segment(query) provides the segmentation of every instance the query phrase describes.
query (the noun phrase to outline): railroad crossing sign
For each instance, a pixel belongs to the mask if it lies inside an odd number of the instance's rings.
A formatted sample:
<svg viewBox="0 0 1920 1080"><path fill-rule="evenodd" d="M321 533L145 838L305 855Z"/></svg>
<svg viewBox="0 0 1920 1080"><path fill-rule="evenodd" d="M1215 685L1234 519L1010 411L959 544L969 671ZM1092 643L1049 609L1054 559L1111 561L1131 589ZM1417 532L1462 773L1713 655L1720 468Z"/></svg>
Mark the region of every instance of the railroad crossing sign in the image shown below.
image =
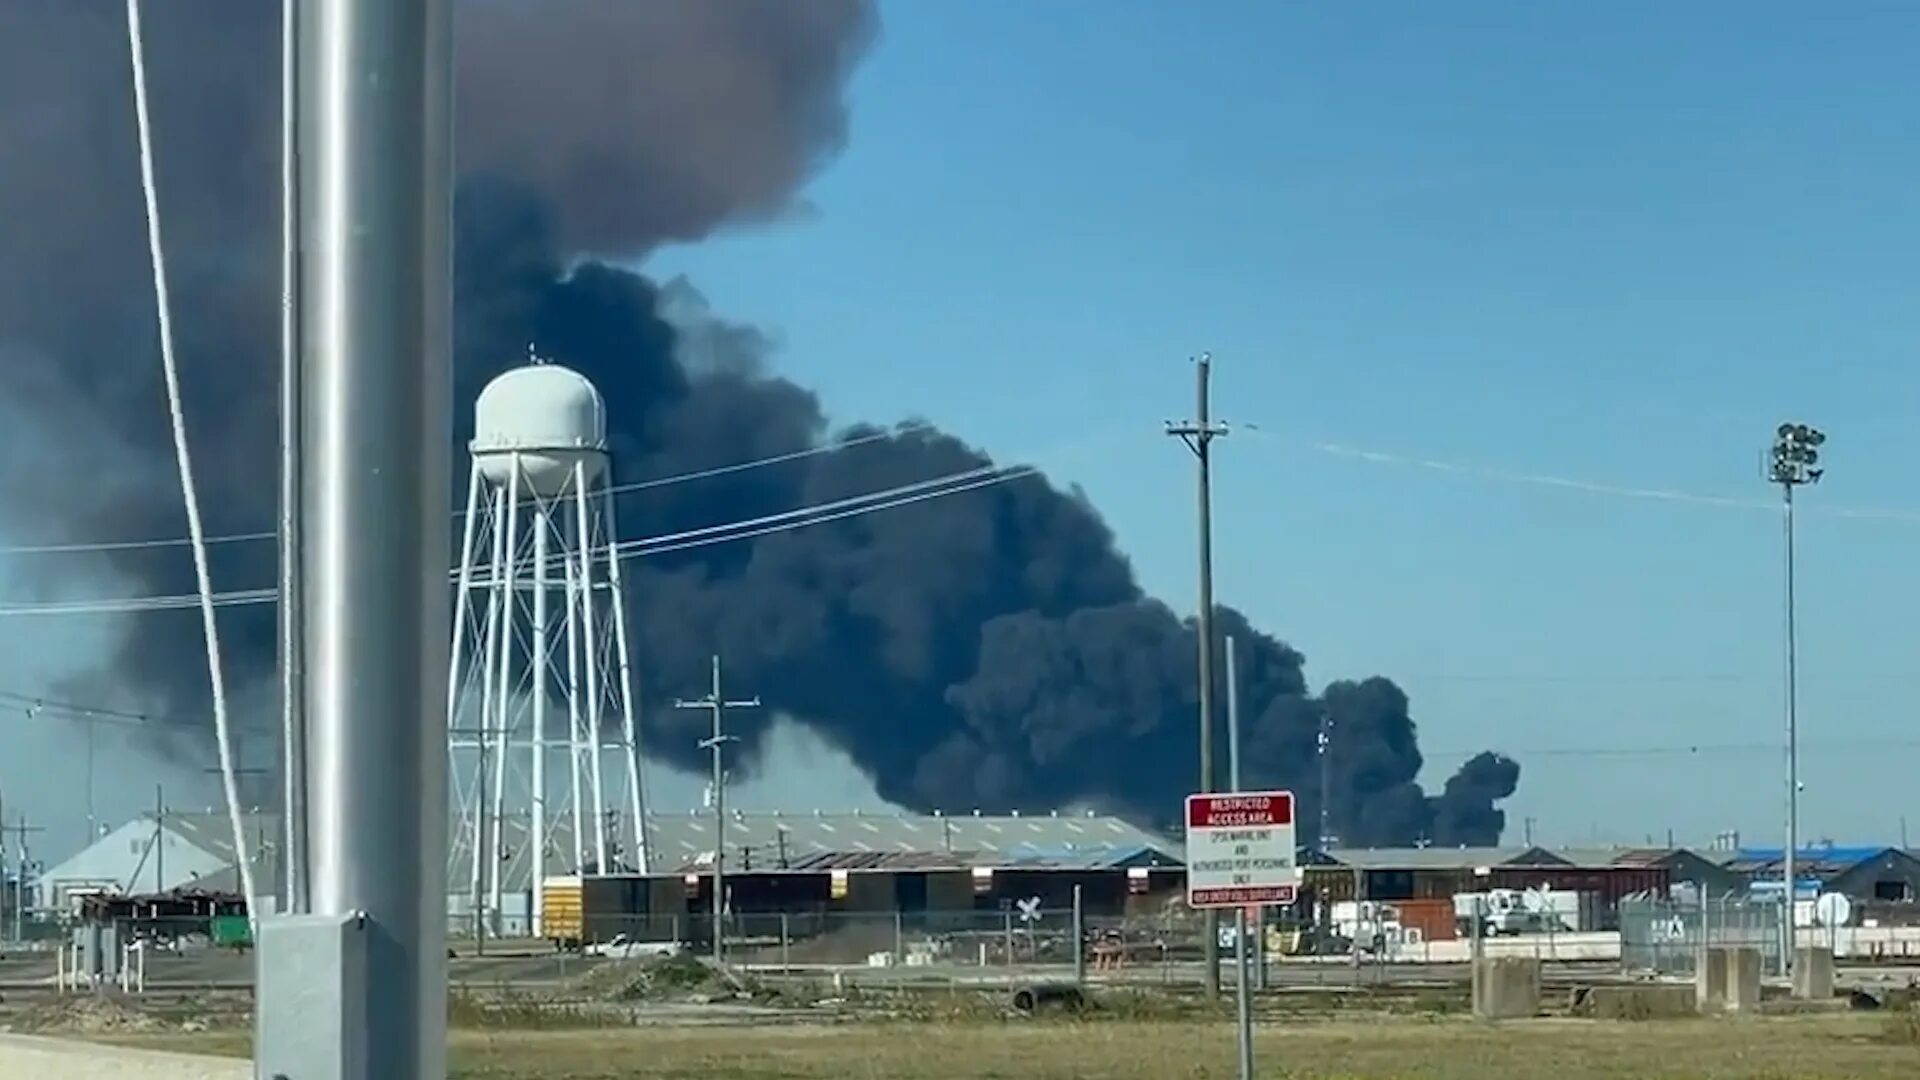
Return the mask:
<svg viewBox="0 0 1920 1080"><path fill-rule="evenodd" d="M1019 912L1019 917L1022 922L1029 924L1039 921L1040 917L1041 898L1036 896L1016 901L1016 907Z"/></svg>
<svg viewBox="0 0 1920 1080"><path fill-rule="evenodd" d="M1302 878L1295 856L1294 800L1291 791L1269 791L1231 794L1194 794L1186 799L1187 905L1198 909L1291 904Z"/></svg>

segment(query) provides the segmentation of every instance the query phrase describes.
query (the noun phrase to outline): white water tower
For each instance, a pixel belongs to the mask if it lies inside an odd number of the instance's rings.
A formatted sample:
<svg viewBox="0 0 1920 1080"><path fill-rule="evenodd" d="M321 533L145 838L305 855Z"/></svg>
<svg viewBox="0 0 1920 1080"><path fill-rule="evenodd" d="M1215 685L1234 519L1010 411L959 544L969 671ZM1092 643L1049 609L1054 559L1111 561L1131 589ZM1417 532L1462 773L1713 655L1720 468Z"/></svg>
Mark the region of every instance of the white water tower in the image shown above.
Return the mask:
<svg viewBox="0 0 1920 1080"><path fill-rule="evenodd" d="M494 933L500 932L506 879L528 882L532 933L543 931L541 883L549 874L648 870L647 828L607 443L605 401L585 376L536 358L488 383L477 399L470 480L462 535L449 680L448 727L456 816L449 856L452 874L464 873L474 914ZM562 772L549 749L565 754Z"/></svg>

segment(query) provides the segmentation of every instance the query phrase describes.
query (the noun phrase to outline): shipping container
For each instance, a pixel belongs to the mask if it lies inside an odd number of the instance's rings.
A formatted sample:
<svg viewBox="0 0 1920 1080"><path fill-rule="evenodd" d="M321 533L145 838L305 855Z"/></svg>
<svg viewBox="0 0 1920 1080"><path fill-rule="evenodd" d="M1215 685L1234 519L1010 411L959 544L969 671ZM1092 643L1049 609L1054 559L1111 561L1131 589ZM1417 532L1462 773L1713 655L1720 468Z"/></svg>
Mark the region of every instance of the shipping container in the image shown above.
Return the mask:
<svg viewBox="0 0 1920 1080"><path fill-rule="evenodd" d="M1424 941L1454 940L1458 936L1454 903L1449 899L1397 900L1386 905L1403 928L1417 930Z"/></svg>

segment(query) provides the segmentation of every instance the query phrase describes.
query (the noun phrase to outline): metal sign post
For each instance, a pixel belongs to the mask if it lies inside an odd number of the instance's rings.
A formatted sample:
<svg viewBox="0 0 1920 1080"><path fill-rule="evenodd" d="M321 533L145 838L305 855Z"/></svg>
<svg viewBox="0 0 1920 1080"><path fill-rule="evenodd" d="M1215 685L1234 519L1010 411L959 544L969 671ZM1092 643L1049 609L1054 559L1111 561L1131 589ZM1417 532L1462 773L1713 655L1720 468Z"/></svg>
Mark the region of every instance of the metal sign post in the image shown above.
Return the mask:
<svg viewBox="0 0 1920 1080"><path fill-rule="evenodd" d="M1197 909L1237 908L1238 1021L1240 1074L1243 1080L1252 1079L1252 1032L1247 940L1249 907L1293 903L1302 875L1296 859L1294 797L1290 791L1269 791L1218 795L1194 794L1186 802L1187 905Z"/></svg>

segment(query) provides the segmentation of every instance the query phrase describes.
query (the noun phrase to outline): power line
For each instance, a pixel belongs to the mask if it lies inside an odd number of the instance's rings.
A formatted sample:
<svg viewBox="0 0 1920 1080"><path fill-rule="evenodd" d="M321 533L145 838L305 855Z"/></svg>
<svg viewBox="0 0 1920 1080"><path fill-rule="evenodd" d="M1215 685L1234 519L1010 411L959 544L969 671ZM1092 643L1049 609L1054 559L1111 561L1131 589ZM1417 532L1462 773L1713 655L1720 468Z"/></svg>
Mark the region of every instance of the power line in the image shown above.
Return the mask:
<svg viewBox="0 0 1920 1080"><path fill-rule="evenodd" d="M616 485L608 489L609 494L620 495L716 477L789 462L930 429L931 422L915 421L898 425L890 429L755 459ZM190 543L185 537L139 540L62 543L0 547L0 557L55 554L100 553L180 547ZM207 544L231 544L276 540L277 533L269 531L230 534L205 538ZM456 521L466 515L464 509L455 511L453 517Z"/></svg>
<svg viewBox="0 0 1920 1080"><path fill-rule="evenodd" d="M1618 498L1760 512L1779 513L1779 503L1769 500L1674 489L1621 485L1553 474L1537 473L1466 461L1376 449L1339 442L1304 438L1297 440L1279 436L1256 425L1242 424L1239 428L1259 439L1278 444L1291 443L1324 455L1394 467L1445 473L1509 484L1557 489ZM1900 508L1827 506L1816 511L1820 516L1903 523L1920 523L1920 511Z"/></svg>
<svg viewBox="0 0 1920 1080"><path fill-rule="evenodd" d="M1024 466L986 466L886 489L755 518L666 535L616 543L615 554L622 559L670 552L746 539L900 507L1039 475L1037 467ZM199 599L196 595L170 594L141 597L62 601L34 604L0 605L0 617L15 616L127 614L180 609L198 605ZM214 595L215 606L226 607L273 603L278 598L275 588L226 591Z"/></svg>

